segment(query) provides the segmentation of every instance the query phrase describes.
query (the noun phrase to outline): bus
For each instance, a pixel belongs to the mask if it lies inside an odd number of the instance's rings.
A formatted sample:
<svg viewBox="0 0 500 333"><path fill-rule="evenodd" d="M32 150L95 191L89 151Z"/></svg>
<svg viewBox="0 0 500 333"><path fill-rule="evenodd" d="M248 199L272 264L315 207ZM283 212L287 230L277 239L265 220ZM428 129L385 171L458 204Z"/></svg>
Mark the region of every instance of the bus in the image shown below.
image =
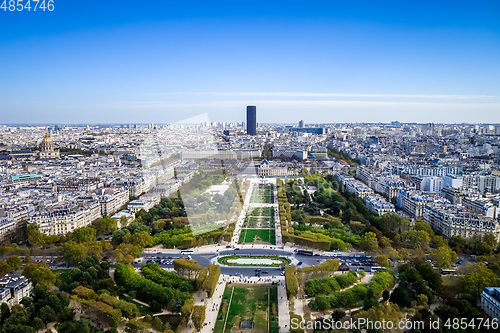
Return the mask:
<svg viewBox="0 0 500 333"><path fill-rule="evenodd" d="M454 269L441 269L441 275L445 275L454 274L456 273L456 270Z"/></svg>
<svg viewBox="0 0 500 333"><path fill-rule="evenodd" d="M194 254L194 251L192 250L181 250L181 252L179 253L184 254Z"/></svg>
<svg viewBox="0 0 500 333"><path fill-rule="evenodd" d="M371 272L373 272L373 273L378 271L380 270L384 270L385 268L386 267L377 266L373 266L375 267L371 267Z"/></svg>
<svg viewBox="0 0 500 333"><path fill-rule="evenodd" d="M298 250L297 253L298 254L300 255L313 256L313 252L312 251L302 250Z"/></svg>

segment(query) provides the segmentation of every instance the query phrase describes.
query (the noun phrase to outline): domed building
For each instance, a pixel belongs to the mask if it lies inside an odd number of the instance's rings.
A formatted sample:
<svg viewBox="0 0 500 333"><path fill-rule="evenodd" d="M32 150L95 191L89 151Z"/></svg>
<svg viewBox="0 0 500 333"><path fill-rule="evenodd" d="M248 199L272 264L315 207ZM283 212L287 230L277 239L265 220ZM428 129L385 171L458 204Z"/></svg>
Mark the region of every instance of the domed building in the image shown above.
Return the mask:
<svg viewBox="0 0 500 333"><path fill-rule="evenodd" d="M42 159L60 158L60 154L59 150L55 150L53 142L51 138L49 136L47 131L44 137L40 146L39 158Z"/></svg>

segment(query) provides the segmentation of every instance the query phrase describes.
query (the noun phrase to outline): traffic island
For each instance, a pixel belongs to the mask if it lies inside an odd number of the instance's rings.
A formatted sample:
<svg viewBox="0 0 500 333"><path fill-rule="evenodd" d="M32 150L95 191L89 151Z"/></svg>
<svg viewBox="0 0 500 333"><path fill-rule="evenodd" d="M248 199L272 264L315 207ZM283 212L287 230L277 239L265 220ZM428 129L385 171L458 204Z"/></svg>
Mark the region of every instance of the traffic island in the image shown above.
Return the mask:
<svg viewBox="0 0 500 333"><path fill-rule="evenodd" d="M245 266L249 267L253 266L264 267L278 267L291 264L291 260L285 257L273 256L263 256L241 255L233 255L231 256L225 256L218 259L218 263L222 265L231 266Z"/></svg>

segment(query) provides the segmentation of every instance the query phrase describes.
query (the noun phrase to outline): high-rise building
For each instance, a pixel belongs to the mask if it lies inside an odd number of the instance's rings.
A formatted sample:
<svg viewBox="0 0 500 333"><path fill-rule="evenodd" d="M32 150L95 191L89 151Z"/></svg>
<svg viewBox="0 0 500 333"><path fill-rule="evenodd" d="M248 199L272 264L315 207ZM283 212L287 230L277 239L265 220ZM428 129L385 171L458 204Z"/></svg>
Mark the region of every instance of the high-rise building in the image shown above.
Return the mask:
<svg viewBox="0 0 500 333"><path fill-rule="evenodd" d="M304 126L304 121L302 120L300 120L298 126L299 128L303 128Z"/></svg>
<svg viewBox="0 0 500 333"><path fill-rule="evenodd" d="M256 106L247 106L247 135L256 135Z"/></svg>

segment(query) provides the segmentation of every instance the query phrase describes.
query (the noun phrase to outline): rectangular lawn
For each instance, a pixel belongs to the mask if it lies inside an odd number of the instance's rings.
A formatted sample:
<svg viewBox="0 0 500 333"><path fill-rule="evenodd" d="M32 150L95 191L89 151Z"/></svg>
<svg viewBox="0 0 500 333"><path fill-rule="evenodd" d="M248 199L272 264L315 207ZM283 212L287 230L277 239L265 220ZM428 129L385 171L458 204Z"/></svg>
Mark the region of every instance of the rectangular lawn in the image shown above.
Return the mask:
<svg viewBox="0 0 500 333"><path fill-rule="evenodd" d="M214 330L215 333L224 333L237 332L241 331L240 325L242 321L250 321L253 325L253 329L245 329L245 333L262 333L267 332L274 333L278 333L278 310L277 287L272 285L249 286L236 284L229 284L226 287Z"/></svg>
<svg viewBox="0 0 500 333"><path fill-rule="evenodd" d="M275 229L242 229L238 243L249 243L264 244L268 243L274 245L276 244Z"/></svg>

